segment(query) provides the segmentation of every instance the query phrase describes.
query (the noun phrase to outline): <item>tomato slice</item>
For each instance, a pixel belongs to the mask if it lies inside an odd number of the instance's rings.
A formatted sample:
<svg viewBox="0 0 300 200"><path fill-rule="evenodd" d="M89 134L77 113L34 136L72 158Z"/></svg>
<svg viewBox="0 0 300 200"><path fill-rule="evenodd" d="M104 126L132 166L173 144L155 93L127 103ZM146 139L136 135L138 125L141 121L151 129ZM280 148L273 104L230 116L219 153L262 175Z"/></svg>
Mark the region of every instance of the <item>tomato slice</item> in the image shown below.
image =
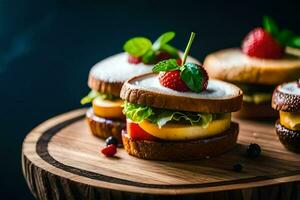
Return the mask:
<svg viewBox="0 0 300 200"><path fill-rule="evenodd" d="M158 139L145 131L136 123L128 119L127 120L127 132L131 139L134 140L148 140L153 141Z"/></svg>

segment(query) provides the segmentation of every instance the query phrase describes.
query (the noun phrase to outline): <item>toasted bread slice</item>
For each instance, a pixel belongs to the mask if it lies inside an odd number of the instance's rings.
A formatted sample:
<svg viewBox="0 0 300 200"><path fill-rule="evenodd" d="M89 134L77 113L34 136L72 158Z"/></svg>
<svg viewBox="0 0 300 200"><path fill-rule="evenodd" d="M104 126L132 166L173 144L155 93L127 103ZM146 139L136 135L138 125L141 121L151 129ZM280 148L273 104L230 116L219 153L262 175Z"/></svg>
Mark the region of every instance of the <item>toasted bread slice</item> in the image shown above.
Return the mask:
<svg viewBox="0 0 300 200"><path fill-rule="evenodd" d="M236 48L237 49L229 49L221 50L211 54L206 57L204 62L204 66L208 73L210 77L222 80L231 82L250 83L270 85L277 85L281 83L298 79L300 74L300 58L298 57L286 55L283 59L262 59L250 57L244 54L240 49Z"/></svg>
<svg viewBox="0 0 300 200"><path fill-rule="evenodd" d="M142 104L157 108L177 110L194 112L217 113L226 113L236 111L240 109L242 102L242 91L236 86L232 84L217 80L209 80L208 87L206 91L200 93L186 92L179 92L160 85L157 74L153 73L149 73L129 79L124 84L121 91L121 98L131 103Z"/></svg>
<svg viewBox="0 0 300 200"><path fill-rule="evenodd" d="M103 93L111 94L119 98L121 88L123 83L128 79L132 77L151 72L153 65L146 65L142 63L136 64L132 64L127 61L128 57L128 53L121 53L114 55L103 60L94 65L90 71L88 81L88 86L92 89L97 91ZM190 56L188 59L189 62L194 62L198 63L200 62Z"/></svg>
<svg viewBox="0 0 300 200"><path fill-rule="evenodd" d="M124 131L122 135L123 144L125 149L129 154L140 158L152 160L176 161L185 160L194 160L216 156L224 153L228 151L233 148L236 144L237 139L239 130L239 124L232 122L230 128L224 132L220 134L207 138L195 140L187 141L180 141L176 142L172 141L151 141L143 140L137 141L131 140L127 133Z"/></svg>
<svg viewBox="0 0 300 200"><path fill-rule="evenodd" d="M110 136L113 136L117 138L120 144L121 142L122 144L121 134L122 130L126 128L126 124L125 120L116 119L112 119L102 118L94 114L92 108L90 108L86 113L86 118L92 134L98 137L105 139Z"/></svg>
<svg viewBox="0 0 300 200"><path fill-rule="evenodd" d="M273 93L272 100L272 106L274 109L286 112L295 112L299 113L300 111L300 89L296 81L287 83L277 86Z"/></svg>

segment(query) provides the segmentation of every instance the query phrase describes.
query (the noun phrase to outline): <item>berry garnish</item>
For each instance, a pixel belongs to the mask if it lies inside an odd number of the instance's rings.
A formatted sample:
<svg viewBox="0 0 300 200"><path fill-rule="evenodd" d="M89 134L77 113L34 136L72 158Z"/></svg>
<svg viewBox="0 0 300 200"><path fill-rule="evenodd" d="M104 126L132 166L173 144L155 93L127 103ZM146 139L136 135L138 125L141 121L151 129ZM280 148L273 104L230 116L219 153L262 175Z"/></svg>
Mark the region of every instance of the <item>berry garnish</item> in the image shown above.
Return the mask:
<svg viewBox="0 0 300 200"><path fill-rule="evenodd" d="M171 55L169 53L162 51L161 52L160 51L156 57L158 62L161 61L169 59L171 59Z"/></svg>
<svg viewBox="0 0 300 200"><path fill-rule="evenodd" d="M178 50L173 47L169 44L168 43L175 37L175 33L173 32L167 32L163 34L152 44L152 43L148 38L142 37L136 37L129 40L125 43L123 47L124 51L128 53L129 57L128 58L128 62L133 64L137 64L141 62L145 63L146 64L151 64L156 63L159 61L172 58L176 58L175 59L179 57L178 52Z"/></svg>
<svg viewBox="0 0 300 200"><path fill-rule="evenodd" d="M287 29L279 29L278 24L271 18L266 15L263 19L263 28L257 28L251 31L245 38L242 44L242 51L246 54L250 56L255 57L269 59L276 59L280 58L284 55L284 51L289 54L294 54L295 51L289 51L289 49L293 49L300 48L300 36Z"/></svg>
<svg viewBox="0 0 300 200"><path fill-rule="evenodd" d="M247 156L251 158L255 158L259 156L261 152L261 149L259 145L254 143L251 143L248 147L246 153L247 151Z"/></svg>
<svg viewBox="0 0 300 200"><path fill-rule="evenodd" d="M101 150L101 153L108 157L111 157L115 155L117 151L117 147L113 144L111 144L105 147Z"/></svg>
<svg viewBox="0 0 300 200"><path fill-rule="evenodd" d="M194 63L186 63L187 56L195 35L192 31L191 36L182 59L182 60L177 59L177 60L173 59L165 60L158 63L153 67L152 71L159 73L159 81L162 86L178 91L183 92L187 91L200 92L206 90L208 83L208 75L203 67Z"/></svg>
<svg viewBox="0 0 300 200"><path fill-rule="evenodd" d="M138 64L142 62L142 61L141 57L136 57L129 55L128 56L128 62L132 64Z"/></svg>
<svg viewBox="0 0 300 200"><path fill-rule="evenodd" d="M111 144L115 145L116 147L118 145L118 141L117 138L113 136L109 136L106 140L107 141L105 141L107 146Z"/></svg>
<svg viewBox="0 0 300 200"><path fill-rule="evenodd" d="M234 165L233 166L233 170L237 172L241 172L243 168L244 167L240 164L238 163Z"/></svg>
<svg viewBox="0 0 300 200"><path fill-rule="evenodd" d="M282 57L284 52L283 48L268 32L262 28L257 28L248 33L248 34L245 38L242 44L242 51L246 54L252 57L264 58L269 59L277 59Z"/></svg>
<svg viewBox="0 0 300 200"><path fill-rule="evenodd" d="M300 79L298 79L297 82L297 87L300 88Z"/></svg>
<svg viewBox="0 0 300 200"><path fill-rule="evenodd" d="M189 91L189 89L185 83L182 79L180 75L180 71L178 70L173 70L175 71L171 71L161 72L159 74L159 78L160 84L164 86L165 87L178 91L184 92Z"/></svg>

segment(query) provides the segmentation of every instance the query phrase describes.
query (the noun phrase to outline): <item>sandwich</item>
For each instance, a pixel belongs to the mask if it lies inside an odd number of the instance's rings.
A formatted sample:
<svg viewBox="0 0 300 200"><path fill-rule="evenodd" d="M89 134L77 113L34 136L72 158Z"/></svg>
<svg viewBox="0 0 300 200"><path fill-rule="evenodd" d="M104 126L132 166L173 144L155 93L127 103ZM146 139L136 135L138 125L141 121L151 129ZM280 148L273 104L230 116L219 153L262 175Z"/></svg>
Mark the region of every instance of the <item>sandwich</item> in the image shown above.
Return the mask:
<svg viewBox="0 0 300 200"><path fill-rule="evenodd" d="M185 61L195 34L192 34L182 59L182 63L178 64L174 59L165 60L158 63L153 67L153 73L137 76L126 81L123 86L121 92L121 98L125 101L123 111L126 116L126 120L127 126L122 135L123 144L125 149L129 154L143 159L156 160L167 160L171 161L184 160L194 160L219 155L233 148L236 143L239 130L238 124L231 121L231 113L240 109L242 101L242 91L235 85L218 80L208 80L208 75L202 66L198 64Z"/></svg>
<svg viewBox="0 0 300 200"><path fill-rule="evenodd" d="M123 83L130 78L142 74L150 72L154 64L160 61L171 58L176 60L179 64L181 61L179 58L179 51L168 43L175 37L175 32L168 32L163 34L153 43L148 38L142 37L135 37L129 40L124 44L123 48L125 52L114 55L99 62L91 68L88 79L88 85L91 90L88 95L81 100L81 104L87 104L91 103L92 107L88 109L86 116L88 124L92 134L101 138L106 138L110 136L113 136L117 138L120 143L121 139L121 133L122 129L125 129L126 123L124 114L122 112L122 107L123 101L120 97L120 91Z"/></svg>
<svg viewBox="0 0 300 200"><path fill-rule="evenodd" d="M281 142L288 150L300 153L300 86L299 81L292 81L294 82L285 83L276 87L273 94L272 101L272 106L275 110L279 111L279 118L275 125L276 132Z"/></svg>
<svg viewBox="0 0 300 200"><path fill-rule="evenodd" d="M300 58L290 53L293 52L299 52L300 44L300 37L288 30L284 29L280 30L276 23L269 17L264 17L263 23L263 27L256 28L247 34L242 43L241 48L224 49L210 54L205 58L204 66L210 77L230 82L235 84L242 89L244 93L243 100L243 104L242 108L235 116L243 118L273 118L278 114L271 107L272 93L276 85L297 79L300 74Z"/></svg>

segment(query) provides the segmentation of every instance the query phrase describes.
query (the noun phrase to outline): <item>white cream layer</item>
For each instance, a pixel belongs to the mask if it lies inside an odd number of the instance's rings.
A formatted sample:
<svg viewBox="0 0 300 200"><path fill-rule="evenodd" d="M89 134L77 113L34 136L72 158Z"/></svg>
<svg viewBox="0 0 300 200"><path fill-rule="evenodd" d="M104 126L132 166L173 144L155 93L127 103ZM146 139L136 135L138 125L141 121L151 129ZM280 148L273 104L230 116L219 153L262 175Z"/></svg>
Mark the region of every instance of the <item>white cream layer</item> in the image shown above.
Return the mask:
<svg viewBox="0 0 300 200"><path fill-rule="evenodd" d="M231 98L238 95L240 90L240 89L232 84L217 80L209 80L207 90L204 91L200 93L188 92L179 92L165 87L160 84L158 78L156 74L152 75L150 75L146 77L142 77L137 79L131 83L134 87L153 92L166 94L170 95L179 96L189 97L203 99L222 99Z"/></svg>
<svg viewBox="0 0 300 200"><path fill-rule="evenodd" d="M94 65L90 71L90 74L96 79L109 82L124 82L128 79L132 77L151 72L153 67L153 65L146 65L142 63L136 64L134 64L128 63L128 54L126 53L120 53L115 55L114 55L107 58L99 62L95 65ZM198 63L200 62L195 59L189 56L188 61L189 62L194 62Z"/></svg>
<svg viewBox="0 0 300 200"><path fill-rule="evenodd" d="M297 82L291 82L283 84L279 87L279 90L280 92L294 95L300 95L300 88L298 88Z"/></svg>

